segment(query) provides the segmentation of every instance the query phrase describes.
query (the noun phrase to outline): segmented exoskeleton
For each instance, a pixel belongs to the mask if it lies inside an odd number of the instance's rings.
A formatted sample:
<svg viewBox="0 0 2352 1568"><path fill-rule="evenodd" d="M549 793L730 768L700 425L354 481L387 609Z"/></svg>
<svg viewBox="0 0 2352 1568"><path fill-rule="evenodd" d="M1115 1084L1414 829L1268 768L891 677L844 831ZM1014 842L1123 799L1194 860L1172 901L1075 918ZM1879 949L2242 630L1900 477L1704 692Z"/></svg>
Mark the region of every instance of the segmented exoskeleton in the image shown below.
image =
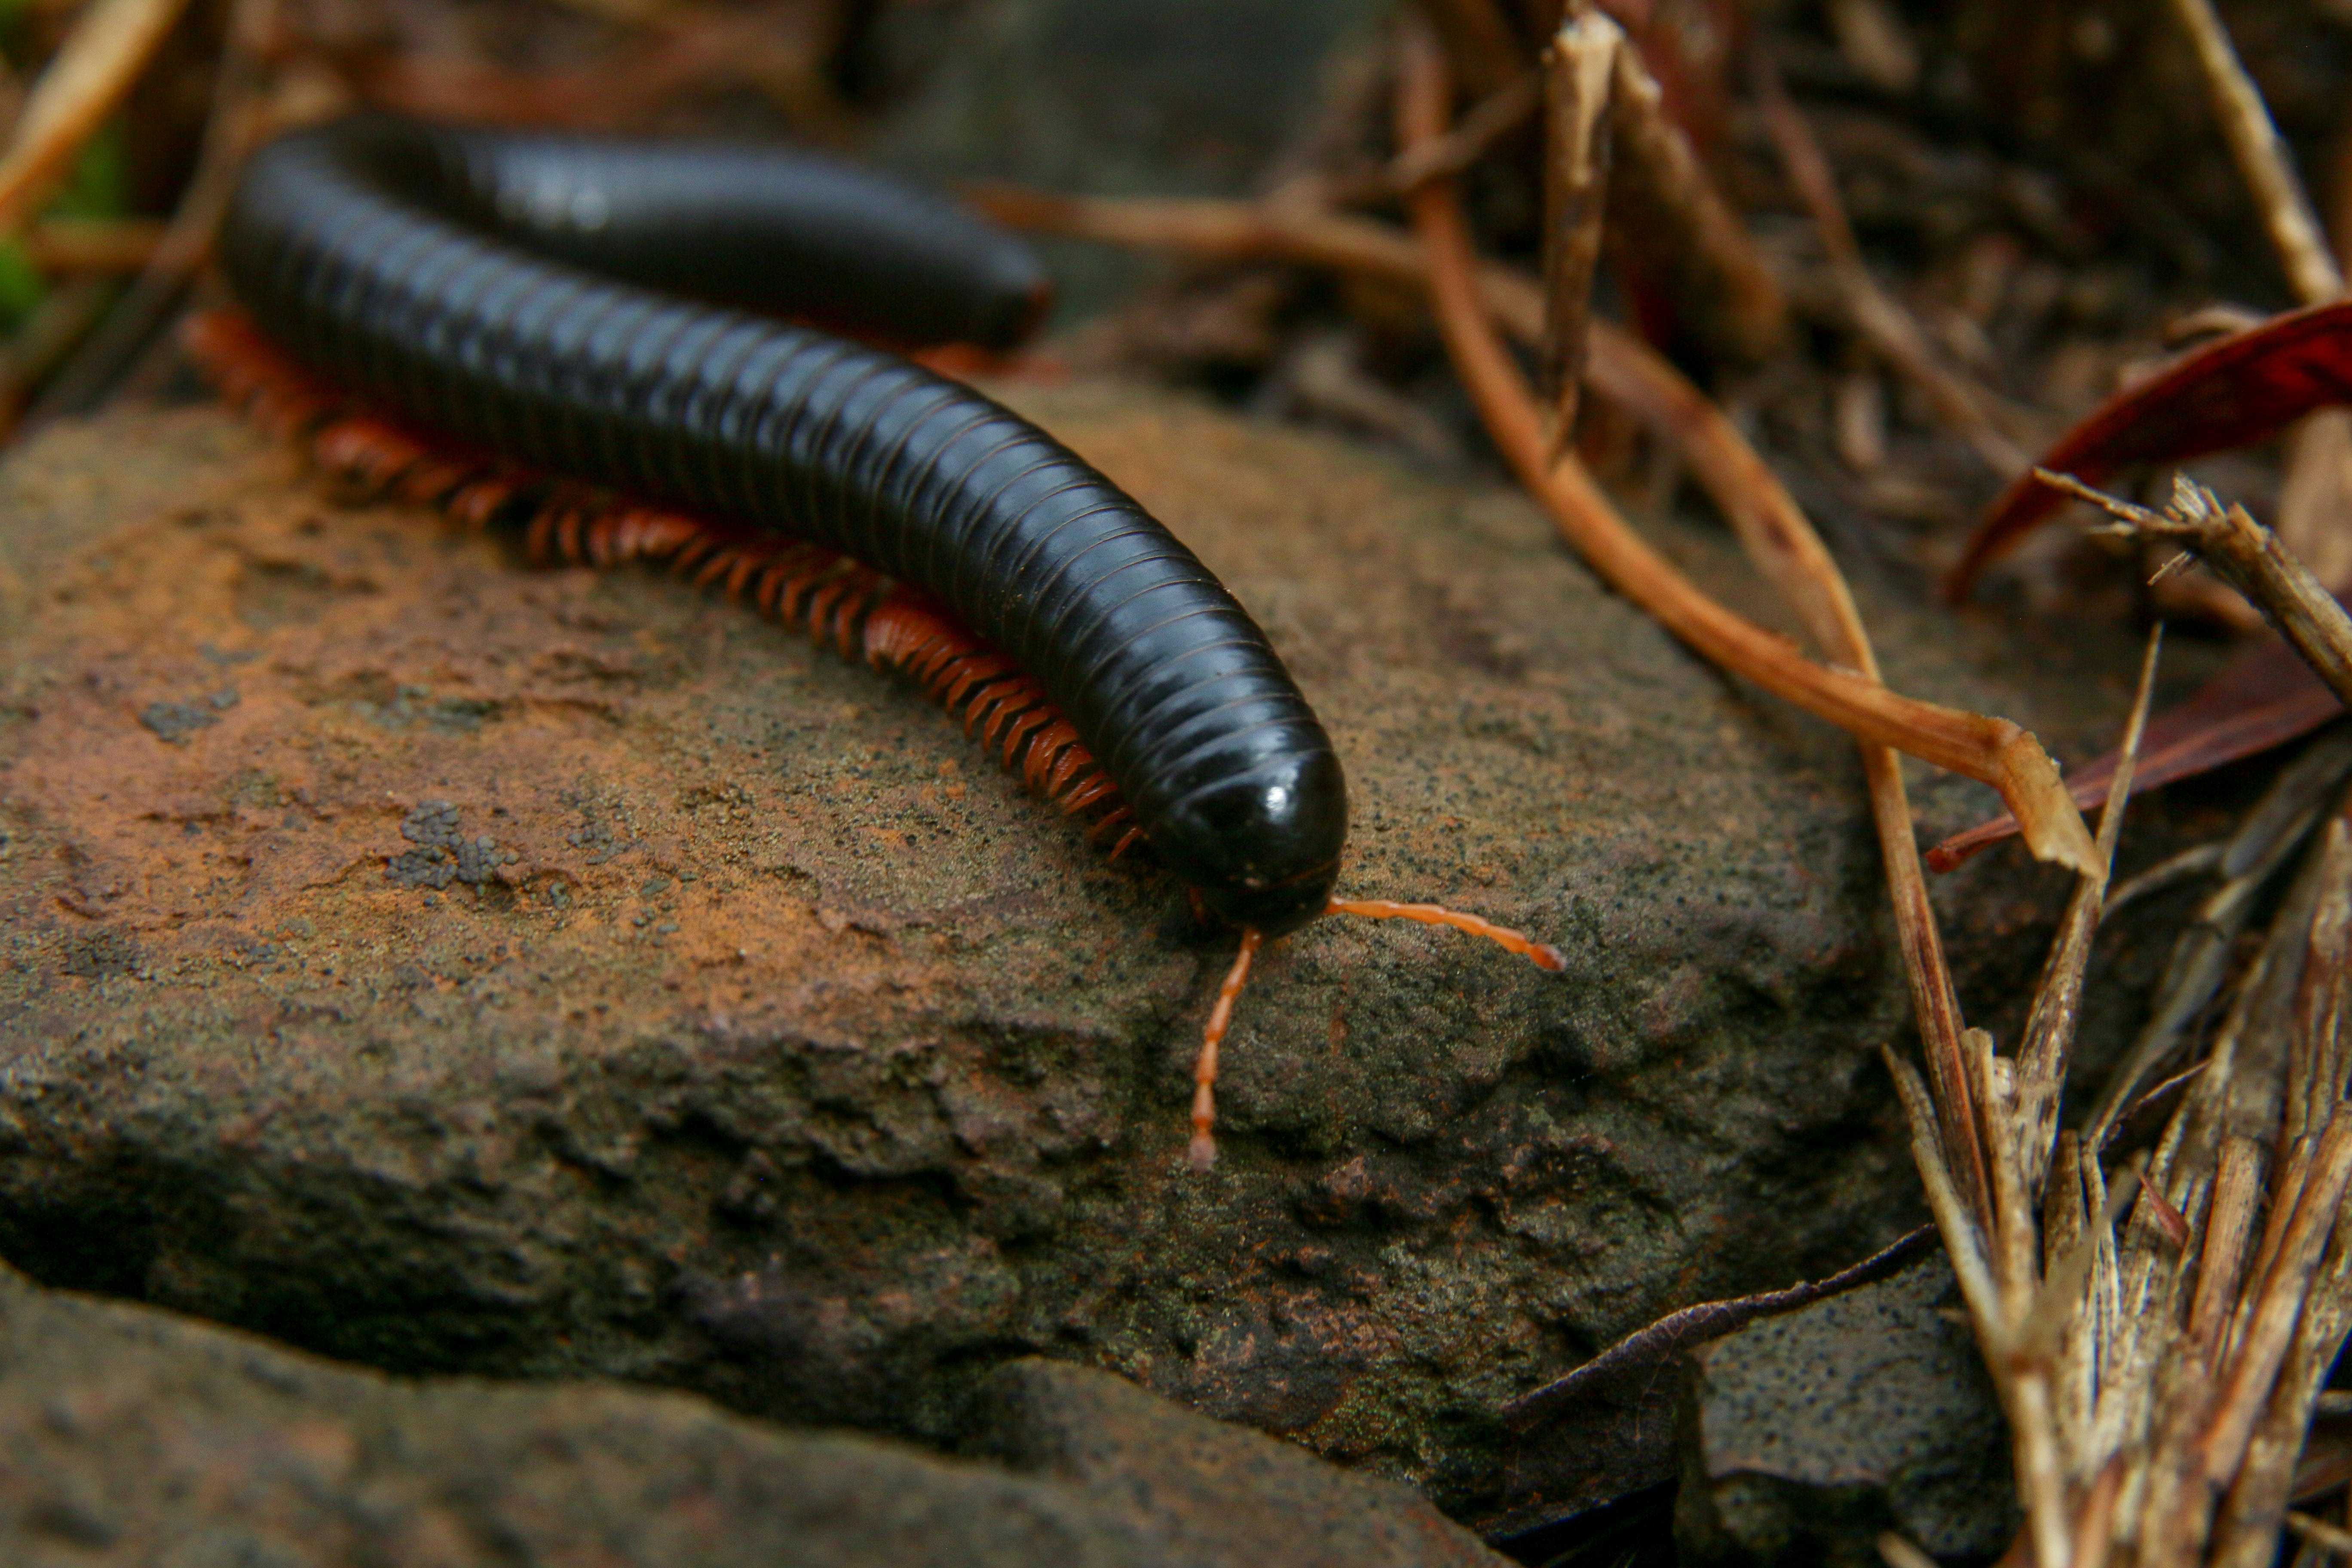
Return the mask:
<svg viewBox="0 0 2352 1568"><path fill-rule="evenodd" d="M865 659L913 674L1038 789L1129 843L1138 837L1213 911L1244 928L1243 954L1219 999L1196 1078L1194 1159L1206 1163L1217 1038L1255 947L1333 909L1440 921L1495 936L1554 968L1551 950L1433 906L1332 902L1347 816L1343 774L1329 739L1258 626L1187 549L1119 489L1036 426L966 385L835 331L906 348L950 342L1009 347L1041 314L1045 277L1024 247L934 197L830 161L766 149L500 133L365 116L289 135L253 156L224 224L219 259L243 311L200 319L191 343L229 391L309 443L325 465L474 522L519 510L541 556L593 563L665 559Z"/></svg>

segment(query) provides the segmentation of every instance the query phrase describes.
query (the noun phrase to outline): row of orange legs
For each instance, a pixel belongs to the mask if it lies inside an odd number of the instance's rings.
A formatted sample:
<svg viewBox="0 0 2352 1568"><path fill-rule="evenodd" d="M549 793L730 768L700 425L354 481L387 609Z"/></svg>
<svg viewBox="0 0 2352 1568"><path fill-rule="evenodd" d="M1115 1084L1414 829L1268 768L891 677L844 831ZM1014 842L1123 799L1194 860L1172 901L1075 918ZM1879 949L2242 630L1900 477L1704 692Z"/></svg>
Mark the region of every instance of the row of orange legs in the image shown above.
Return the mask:
<svg viewBox="0 0 2352 1568"><path fill-rule="evenodd" d="M466 525L482 527L518 503L530 507L525 546L535 562L605 567L634 561L660 564L877 668L907 672L1032 788L1074 816L1097 812L1092 837L1115 834L1114 859L1142 836L1108 777L1037 683L917 594L843 554L787 538L736 529L537 474L488 453L470 451L354 408L350 398L286 357L238 313L215 311L191 323L189 348L226 394L281 436L303 443L321 468L370 491L436 508ZM1262 938L1248 928L1210 1013L1195 1067L1189 1162L1202 1172L1214 1163L1214 1086L1221 1047ZM1550 972L1566 967L1559 950L1474 915L1431 904L1333 899L1325 912L1445 925L1490 941Z"/></svg>
<svg viewBox="0 0 2352 1568"><path fill-rule="evenodd" d="M225 393L280 435L303 444L322 468L370 492L436 508L462 523L479 528L518 503L530 506L525 548L538 563L609 567L634 561L659 564L874 667L906 671L1031 787L1073 815L1097 814L1092 835L1114 837L1114 858L1141 837L1110 781L1037 684L913 591L835 552L784 537L732 528L675 510L629 502L588 487L548 479L489 454L471 451L354 408L349 397L286 357L241 315L217 311L197 318L188 331L191 350Z"/></svg>

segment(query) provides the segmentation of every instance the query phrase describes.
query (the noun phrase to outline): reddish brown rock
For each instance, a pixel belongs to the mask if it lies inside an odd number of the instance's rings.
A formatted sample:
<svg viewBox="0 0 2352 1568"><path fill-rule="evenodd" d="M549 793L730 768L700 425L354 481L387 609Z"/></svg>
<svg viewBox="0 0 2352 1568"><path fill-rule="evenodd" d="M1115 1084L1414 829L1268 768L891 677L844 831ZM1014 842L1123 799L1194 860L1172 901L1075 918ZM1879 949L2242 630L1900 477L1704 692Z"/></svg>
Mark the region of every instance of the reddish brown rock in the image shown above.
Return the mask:
<svg viewBox="0 0 2352 1568"><path fill-rule="evenodd" d="M1268 953L1226 1048L1223 1163L1206 1181L1183 1172L1189 1060L1230 939L1194 927L1181 890L1143 865L1112 864L988 763L917 695L669 581L523 570L504 546L392 507L340 505L216 410L127 416L46 437L0 473L6 700L0 748L0 1250L47 1280L127 1293L397 1370L615 1373L687 1385L782 1417L940 1434L971 1375L1026 1352L1107 1365L1199 1407L1422 1482L1455 1509L1494 1495L1500 1405L1666 1308L1829 1272L1912 1221L1916 1186L1871 1050L1906 1018L1850 746L1708 670L1591 580L1514 497L1420 479L1373 455L1139 392L1022 391L1031 411L1160 510L1260 615L1330 725L1350 770L1355 821L1345 891L1462 904L1565 946L1570 970L1552 979L1484 945L1417 928L1322 921ZM2041 716L1954 662L1948 623L1919 615L1888 662L1912 689ZM1752 607L1760 602L1719 533L1675 527L1669 546ZM2113 686L2075 705L2107 718Z"/></svg>

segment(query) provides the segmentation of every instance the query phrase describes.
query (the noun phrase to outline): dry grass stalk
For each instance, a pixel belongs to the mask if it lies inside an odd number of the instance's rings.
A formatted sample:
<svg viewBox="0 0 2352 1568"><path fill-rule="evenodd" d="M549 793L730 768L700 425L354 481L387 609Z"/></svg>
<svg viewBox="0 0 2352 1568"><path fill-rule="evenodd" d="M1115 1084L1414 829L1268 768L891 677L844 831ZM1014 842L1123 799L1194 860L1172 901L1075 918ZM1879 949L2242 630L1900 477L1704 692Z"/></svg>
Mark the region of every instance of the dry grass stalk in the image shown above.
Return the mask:
<svg viewBox="0 0 2352 1568"><path fill-rule="evenodd" d="M1937 1568L1936 1561L1905 1537L1887 1531L1878 1537L1875 1544L1887 1568Z"/></svg>
<svg viewBox="0 0 2352 1568"><path fill-rule="evenodd" d="M56 274L118 274L136 272L145 266L163 235L164 224L151 219L51 219L29 228L21 241L28 259L41 271Z"/></svg>
<svg viewBox="0 0 2352 1568"><path fill-rule="evenodd" d="M2080 1462L2095 1439L2100 1327L2116 1320L2110 1304L2116 1284L2113 1216L2095 1155L2074 1138L2055 1136L2056 1100L2074 1032L2083 974L2128 791L2128 771L2150 703L2158 646L2152 638L2123 749L2127 762L2111 785L2098 841L2099 861L2084 877L2055 941L2020 1057L2000 1059L1983 1030L1968 1030L1963 1047L1971 1093L1960 1105L1939 1105L1906 1063L1885 1052L1912 1127L1914 1153L2013 1435L2017 1481L2028 1524L2022 1546L2040 1568L2080 1563L2085 1545L2104 1555L2124 1479ZM1949 1154L1956 1111L1969 1118L1965 1134L1977 1141L1990 1185L1990 1205L1973 1215L1958 1198ZM1903 861L1916 878L1919 863L1906 837L1906 857L1888 853L1890 884L1901 888Z"/></svg>
<svg viewBox="0 0 2352 1568"><path fill-rule="evenodd" d="M2011 723L1901 698L1862 672L1818 664L1802 657L1787 640L1726 611L1634 535L1573 457L1551 464L1539 410L1522 375L1491 330L1476 283L1469 238L1449 188L1435 181L1412 197L1415 225L1430 255L1430 279L1441 322L1457 368L1506 461L1592 567L1695 650L1857 735L1995 785L2008 798L2025 801L2028 843L2041 857L2075 867L2090 864L2091 840L2040 743ZM1407 142L1422 141L1442 127L1444 99L1421 89L1402 95L1411 114ZM1420 75L1441 71L1433 50L1414 51Z"/></svg>
<svg viewBox="0 0 2352 1568"><path fill-rule="evenodd" d="M2105 901L2105 878L2102 876L2080 880L2069 902L2035 994L2017 1058L2016 1117L2025 1183L2029 1191L2040 1192L2054 1142L2065 1063L2078 1020L2084 975ZM2140 700L2135 702L2095 843L2100 865L2112 866L2142 734L2161 640L2161 626L2149 638L2139 679Z"/></svg>
<svg viewBox="0 0 2352 1568"><path fill-rule="evenodd" d="M2172 8L2189 36L2222 130L2296 297L2307 305L2340 298L2346 290L2345 277L2325 241L2321 224L2259 90L2246 71L2210 0L2173 0ZM2279 531L2297 553L2309 560L2322 580L2334 585L2352 578L2352 413L2326 411L2305 419L2290 437L2279 515Z"/></svg>
<svg viewBox="0 0 2352 1568"><path fill-rule="evenodd" d="M129 291L46 386L26 416L36 422L57 414L80 412L95 404L135 355L153 349L164 320L182 300L188 280L207 255L227 208L256 124L252 106L259 95L259 58L276 16L277 0L233 0L197 163L170 221L163 226Z"/></svg>
<svg viewBox="0 0 2352 1568"><path fill-rule="evenodd" d="M2151 1164L2143 1207L2159 1198L2199 1219L2179 1248L2137 1220L2123 1233L2118 1258L2121 1308L2096 1335L2097 1420L2066 1458L2076 1485L2119 1469L2122 1479L2109 1560L2132 1568L2200 1563L2246 1568L2269 1561L2317 1388L2352 1317L2352 1240L2336 1226L2352 1174L2352 1115L2337 1114L2345 1068L2341 1039L2312 1033L2335 1028L2345 926L2352 923L2352 843L2339 821L2294 886L2200 1074L2171 1121ZM2264 1163L2275 1172L2259 1226Z"/></svg>
<svg viewBox="0 0 2352 1568"><path fill-rule="evenodd" d="M1858 736L1934 1092L1906 1064L1888 1057L1912 1122L1916 1157L2019 1435L2020 1475L2044 1562L2057 1562L2070 1517L2054 1422L2059 1395L2047 1357L2020 1359L2010 1352L2031 1318L2039 1285L2031 1203L2020 1142L2008 1132L2014 1091L2007 1066L1994 1061L1989 1036L1964 1030L1924 881L1897 759L1876 736ZM1823 651L1875 685L1876 662L1843 579L1808 521L1770 472L1702 397L1632 355L1619 364L1651 372L1628 377L1655 422L1675 432L1759 565L1780 586ZM1414 198L1415 225L1430 249L1433 283L1451 350L1497 442L1527 484L1547 501L1573 543L1607 574L1611 549L1622 561L1623 531L1571 457L1553 461L1537 447L1530 399L1487 328L1473 293L1467 237L1447 188L1429 186ZM1409 40L1400 101L1400 138L1411 145L1443 129L1444 81L1434 50Z"/></svg>
<svg viewBox="0 0 2352 1568"><path fill-rule="evenodd" d="M1474 95L1484 96L1498 90L1520 74L1526 64L1511 23L1494 0L1418 0L1418 6L1442 39L1455 75Z"/></svg>
<svg viewBox="0 0 2352 1568"><path fill-rule="evenodd" d="M2352 767L2352 735L2322 736L2283 770L2229 840L2212 847L2210 868L2225 879L2200 903L2174 946L2147 1024L2121 1065L2115 1070L2084 1134L2095 1144L2102 1142L2122 1116L2141 1082L2177 1048L2191 1025L2205 1013L2229 975L2237 942L2259 908L2260 899L2315 824Z"/></svg>
<svg viewBox="0 0 2352 1568"><path fill-rule="evenodd" d="M2306 1514L2288 1513L2286 1522L2302 1540L2324 1551L2342 1557L2352 1558L2352 1531Z"/></svg>
<svg viewBox="0 0 2352 1568"><path fill-rule="evenodd" d="M2116 499L2066 477L2037 469L2042 481L2102 508L2118 521L2121 534L2170 543L2190 552L2263 612L2347 708L2352 706L2352 618L2297 558L2240 506L2223 507L2212 493L2178 475L2170 501L2161 514Z"/></svg>
<svg viewBox="0 0 2352 1568"><path fill-rule="evenodd" d="M1543 69L1544 177L1545 207L1543 264L1546 309L1541 366L1552 418L1552 447L1555 458L1572 438L1584 372L1591 290L1601 246L1611 155L1611 95L1617 57L1626 47L1623 34L1613 21L1596 11L1565 20L1546 52Z"/></svg>
<svg viewBox="0 0 2352 1568"><path fill-rule="evenodd" d="M2224 134L2242 174L2249 185L2295 293L2305 303L2319 303L2343 295L2346 281L2329 253L2315 212L2292 166L2292 156L2278 132L2260 92L2245 70L2210 0L2172 0L2172 8L2190 37Z"/></svg>
<svg viewBox="0 0 2352 1568"><path fill-rule="evenodd" d="M1781 88L1777 75L1765 61L1758 72L1759 106L1783 164L1810 216L1854 327L1890 366L1918 388L1939 416L1959 433L1989 467L2006 478L2023 471L2030 460L2024 449L1999 426L1989 409L1990 397L1944 365L1909 313L1880 287L1863 258L1829 163L1804 117Z"/></svg>
<svg viewBox="0 0 2352 1568"><path fill-rule="evenodd" d="M1618 175L1611 186L1610 216L1626 247L1639 261L1645 282L1663 290L1685 322L1711 350L1740 363L1758 364L1769 360L1787 340L1787 299L1738 216L1717 190L1684 131L1666 110L1662 89L1633 47L1617 49L1612 98Z"/></svg>
<svg viewBox="0 0 2352 1568"><path fill-rule="evenodd" d="M1916 84L1920 68L1918 50L1902 19L1886 0L1830 0L1825 9L1842 54L1870 83L1886 92L1909 92Z"/></svg>
<svg viewBox="0 0 2352 1568"><path fill-rule="evenodd" d="M1379 194L1401 197L1428 180L1459 174L1476 163L1501 140L1535 113L1543 101L1546 89L1540 73L1526 71L1475 105L1441 138L1394 156L1381 174Z"/></svg>
<svg viewBox="0 0 2352 1568"><path fill-rule="evenodd" d="M2329 1238L2263 1414L2249 1439L2244 1459L2214 1527L2212 1562L2234 1568L2251 1568L2270 1561L2320 1388L2352 1324L2352 1234L2339 1225ZM2297 1131L2297 1109L2304 1132L2336 1111L2347 1088L2347 1053L2352 1047L2341 1026L2347 979L2347 927L2352 927L2352 834L2340 817L2331 822L2319 865L2320 896L2314 913L2294 1027L2289 1083L2302 1086L2302 1098L2289 1100L2288 1132Z"/></svg>
<svg viewBox="0 0 2352 1568"><path fill-rule="evenodd" d="M2335 587L2352 586L2352 410L2325 409L2304 417L2289 434L2276 531L2287 546L2308 563L2317 579Z"/></svg>
<svg viewBox="0 0 2352 1568"><path fill-rule="evenodd" d="M1415 290L1429 289L1428 255L1410 233L1389 224L1291 200L1254 203L1215 198L1129 198L1076 196L991 182L966 187L962 195L971 205L1006 227L1137 247L1171 250L1203 259L1281 261L1333 269ZM1484 260L1477 266L1475 288L1486 311L1517 343L1540 350L1546 306L1540 282L1519 268ZM1612 359L1629 345L1646 353L1640 342L1598 319L1590 322L1588 372L1596 383L1608 379Z"/></svg>
<svg viewBox="0 0 2352 1568"><path fill-rule="evenodd" d="M1933 918L1895 754L1866 736L1861 745L1934 1091L1891 1052L1887 1063L1903 1097L1923 1182L2017 1433L2021 1483L2041 1562L2062 1563L2072 1516L2060 1455L2052 1358L2015 1354L2039 1294L2032 1214L2018 1141L2008 1133L2014 1088L1981 1031L1964 1033ZM1786 590L1815 640L1830 654L1874 681L1875 660L1844 582L1809 523L1762 464L1695 395L1681 400L1661 377L1645 387L1669 426L1692 437L1687 447L1758 563ZM1498 444L1590 560L1615 521L1571 458L1547 464L1535 448L1530 400L1482 321L1470 279L1467 239L1446 189L1436 185L1415 197L1415 224L1431 250L1433 280L1451 350ZM1401 137L1409 142L1433 135L1442 124L1444 86L1434 51L1408 42L1400 106ZM1580 505L1601 515L1579 517Z"/></svg>
<svg viewBox="0 0 2352 1568"><path fill-rule="evenodd" d="M66 176L84 144L122 100L184 9L187 0L95 0L35 83L0 160L0 234L14 233Z"/></svg>
<svg viewBox="0 0 2352 1568"><path fill-rule="evenodd" d="M2086 870L2093 886L2069 908L2020 1058L1997 1058L1989 1037L1919 1008L1934 1087L1889 1052L1923 1182L2012 1429L2028 1529L2020 1549L2042 1568L2111 1561L2141 1568L2208 1560L2241 1562L2283 1511L2295 1447L2319 1379L2352 1315L2352 1246L2336 1243L2335 1218L2352 1179L2352 1115L2335 1115L2343 1086L2341 973L2349 915L2320 890L2345 879L2341 844L2296 883L2202 1073L2192 1080L2140 1187L2119 1190L2131 1216L2119 1228L2091 1142L2051 1136L2086 955L2128 776L2120 773ZM1534 401L1488 328L1466 234L1442 183L1417 195L1413 213L1448 345L1501 450L1570 538L1610 577L1685 637L1673 590L1663 592L1574 458L1547 464ZM1696 394L1684 405L1671 379L1643 380L1636 355L1603 353L1596 333L1593 380L1608 363L1658 426L1675 433L1760 564L1788 589L1814 640L1866 676L1872 666L1848 597L1808 525L1742 444L1712 429ZM1935 939L1925 907L1906 908L1903 868L1918 869L1892 758L1863 733L1864 755L1886 764L1893 789L1871 780L1916 986L1949 991L1936 952L1910 948L1914 930ZM1435 134L1443 121L1444 70L1426 44L1408 51L1400 125L1408 142ZM2268 1214L2258 1226L2263 1145L2285 1140ZM2297 835L2273 823L2255 860L2287 852ZM2131 728L2144 724L2153 649Z"/></svg>
<svg viewBox="0 0 2352 1568"><path fill-rule="evenodd" d="M118 293L114 281L100 275L72 277L50 290L0 351L0 433L14 426L21 417L36 388L56 372L97 325Z"/></svg>

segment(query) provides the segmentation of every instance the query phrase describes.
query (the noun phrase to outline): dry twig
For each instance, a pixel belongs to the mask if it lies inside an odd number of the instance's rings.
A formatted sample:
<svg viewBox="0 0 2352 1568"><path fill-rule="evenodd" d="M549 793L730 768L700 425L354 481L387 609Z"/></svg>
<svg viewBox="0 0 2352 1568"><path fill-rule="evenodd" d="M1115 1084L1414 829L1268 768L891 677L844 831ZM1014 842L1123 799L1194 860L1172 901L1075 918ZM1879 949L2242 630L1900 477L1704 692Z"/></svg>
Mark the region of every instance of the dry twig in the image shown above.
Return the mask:
<svg viewBox="0 0 2352 1568"><path fill-rule="evenodd" d="M2292 156L2210 0L2172 0L2172 7L2190 38L2221 127L2295 296L2308 306L2339 299L2347 291L2343 272L2326 246L2316 213L2293 167ZM2279 512L2279 531L2297 552L2312 560L2323 580L2334 584L2352 573L2352 413L2326 410L2302 420L2290 438Z"/></svg>
<svg viewBox="0 0 2352 1568"><path fill-rule="evenodd" d="M1996 422L1987 408L1989 398L1943 364L1909 313L1880 287L1863 258L1829 164L1802 114L1789 99L1769 62L1759 56L1759 97L1765 121L1790 179L1811 218L1854 327L1895 370L1917 387L1942 418L1958 431L1989 467L2006 478L2022 471L2030 461L2025 452Z"/></svg>
<svg viewBox="0 0 2352 1568"><path fill-rule="evenodd" d="M1430 279L1441 323L1458 371L1508 465L1593 568L1696 651L1853 733L1990 784L2025 805L2035 822L2026 836L2038 856L2084 868L2094 854L2088 835L2040 743L2014 724L1900 697L1864 673L1812 662L1781 638L1724 609L1633 534L1572 455L1552 465L1537 405L1521 374L1490 329L1475 281L1470 242L1450 189L1435 181L1412 198L1415 226L1430 253ZM1424 82L1406 97L1412 142L1434 133L1443 121L1443 100ZM1416 51L1423 76L1438 68L1433 52Z"/></svg>
<svg viewBox="0 0 2352 1568"><path fill-rule="evenodd" d="M1414 220L1432 258L1433 282L1449 346L1493 434L1526 483L1542 498L1570 541L1612 580L1612 560L1639 585L1621 585L1672 627L1671 612L1692 601L1723 615L1627 531L1571 455L1559 458L1539 449L1526 389L1491 336L1469 291L1468 241L1448 188L1433 184L1414 197ZM1645 390L1680 432L1750 553L1790 599L1817 643L1878 692L1875 659L1844 581L1812 529L1774 477L1695 390L1681 397L1664 376L1654 375ZM1868 735L1861 745L1931 1076L1936 1080L1935 1129L1918 1134L1935 1144L1934 1164L1944 1170L1948 1156L1958 1172L1942 1184L1951 1210L1982 1218L1993 1201L1969 1109L1971 1092L1961 1054L1961 1021L1924 883L1898 762L1883 740ZM1408 37L1400 99L1400 138L1409 143L1435 134L1443 125L1445 82L1435 52Z"/></svg>
<svg viewBox="0 0 2352 1568"><path fill-rule="evenodd" d="M1611 88L1618 56L1626 47L1622 32L1612 20L1596 11L1564 21L1546 53L1543 71L1545 217L1543 259L1546 310L1542 362L1544 389L1551 405L1554 457L1572 439L1583 377L1591 289L1602 240L1612 142Z"/></svg>
<svg viewBox="0 0 2352 1568"><path fill-rule="evenodd" d="M2042 481L2101 508L2118 521L2117 533L2174 544L2193 552L2270 619L2347 708L2352 708L2352 617L2273 532L2253 520L2240 505L2224 508L2211 492L2179 475L2166 510L2158 512L2117 500L2065 476L2037 468Z"/></svg>
<svg viewBox="0 0 2352 1568"><path fill-rule="evenodd" d="M79 219L50 218L27 230L21 242L28 259L42 271L61 274L119 274L138 272L154 253L164 231L164 224L150 219Z"/></svg>
<svg viewBox="0 0 2352 1568"><path fill-rule="evenodd" d="M0 235L15 232L67 175L81 147L125 96L184 7L187 0L95 0L35 83L0 162Z"/></svg>
<svg viewBox="0 0 2352 1568"><path fill-rule="evenodd" d="M2345 292L2345 279L2326 247L2315 212L2292 166L2292 157L2251 77L2247 74L2210 0L2172 0L2172 9L2190 37L2224 133L2239 168L2250 188L2296 295L2307 304L2336 299Z"/></svg>
<svg viewBox="0 0 2352 1568"><path fill-rule="evenodd" d="M1538 71L1524 72L1473 107L1441 138L1397 154L1381 174L1381 194L1397 196L1404 195L1427 180L1459 174L1478 163L1499 142L1536 112L1544 99L1544 82Z"/></svg>
<svg viewBox="0 0 2352 1568"><path fill-rule="evenodd" d="M1743 363L1760 364L1779 351L1789 332L1787 300L1738 215L1717 190L1684 131L1666 110L1662 89L1633 47L1616 49L1612 100L1618 177L1612 182L1610 215L1650 285L1662 289L1684 321L1714 351Z"/></svg>
<svg viewBox="0 0 2352 1568"><path fill-rule="evenodd" d="M253 130L248 110L257 93L260 52L275 16L277 0L233 0L197 164L169 223L163 226L130 290L46 389L29 416L34 420L84 411L100 400L175 309L194 271L208 254L229 204Z"/></svg>

